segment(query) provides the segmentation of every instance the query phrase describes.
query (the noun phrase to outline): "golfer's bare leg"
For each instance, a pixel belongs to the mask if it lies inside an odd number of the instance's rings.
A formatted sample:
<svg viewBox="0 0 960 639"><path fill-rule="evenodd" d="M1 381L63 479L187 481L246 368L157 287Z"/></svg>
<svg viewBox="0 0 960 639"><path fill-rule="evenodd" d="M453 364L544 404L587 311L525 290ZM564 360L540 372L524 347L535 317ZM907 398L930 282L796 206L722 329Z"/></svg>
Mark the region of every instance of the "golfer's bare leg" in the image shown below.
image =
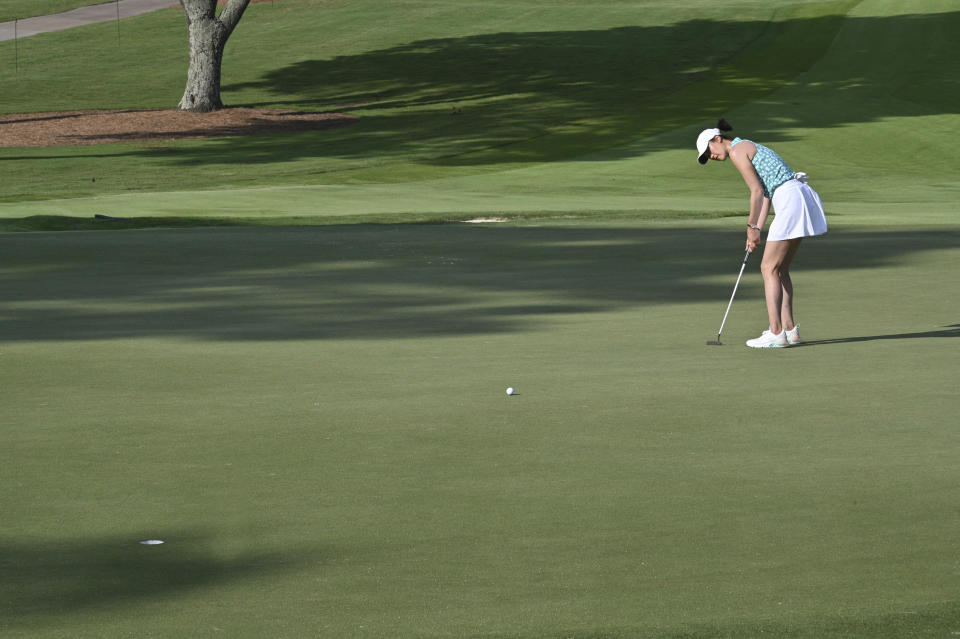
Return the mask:
<svg viewBox="0 0 960 639"><path fill-rule="evenodd" d="M776 241L766 241L761 265L770 330L775 334L782 332L784 323L783 317L785 292L783 282L781 278L781 271L786 272L789 289L787 302L788 306L788 319L792 324L792 283L789 278L789 265L800 243L799 238L794 240Z"/></svg>
<svg viewBox="0 0 960 639"><path fill-rule="evenodd" d="M793 240L789 240L790 246L783 264L781 264L779 271L780 277L781 293L780 316L782 328L785 330L793 330L796 326L793 314L792 299L793 301L793 285L789 270L790 265L800 245L802 238L797 238Z"/></svg>

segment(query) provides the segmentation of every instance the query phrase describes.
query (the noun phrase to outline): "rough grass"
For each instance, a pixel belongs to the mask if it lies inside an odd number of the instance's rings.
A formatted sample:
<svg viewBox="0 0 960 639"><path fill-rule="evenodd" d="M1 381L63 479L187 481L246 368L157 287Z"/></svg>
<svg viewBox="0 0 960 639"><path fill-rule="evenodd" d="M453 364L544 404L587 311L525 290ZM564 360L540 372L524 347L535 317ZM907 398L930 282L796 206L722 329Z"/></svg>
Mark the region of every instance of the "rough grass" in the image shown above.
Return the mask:
<svg viewBox="0 0 960 639"><path fill-rule="evenodd" d="M95 0L31 0L27 3L20 0L0 0L0 22L58 13L93 4L101 4Z"/></svg>

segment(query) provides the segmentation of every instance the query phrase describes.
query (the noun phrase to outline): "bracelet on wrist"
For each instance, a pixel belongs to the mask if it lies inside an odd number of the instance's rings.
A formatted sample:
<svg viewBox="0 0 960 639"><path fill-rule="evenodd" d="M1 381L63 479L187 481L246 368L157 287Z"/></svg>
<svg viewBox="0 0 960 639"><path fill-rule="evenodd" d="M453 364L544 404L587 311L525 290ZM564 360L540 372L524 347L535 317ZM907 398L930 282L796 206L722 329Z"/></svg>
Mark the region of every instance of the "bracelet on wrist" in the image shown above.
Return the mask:
<svg viewBox="0 0 960 639"><path fill-rule="evenodd" d="M758 226L753 224L748 223L748 228L759 231L762 229Z"/></svg>

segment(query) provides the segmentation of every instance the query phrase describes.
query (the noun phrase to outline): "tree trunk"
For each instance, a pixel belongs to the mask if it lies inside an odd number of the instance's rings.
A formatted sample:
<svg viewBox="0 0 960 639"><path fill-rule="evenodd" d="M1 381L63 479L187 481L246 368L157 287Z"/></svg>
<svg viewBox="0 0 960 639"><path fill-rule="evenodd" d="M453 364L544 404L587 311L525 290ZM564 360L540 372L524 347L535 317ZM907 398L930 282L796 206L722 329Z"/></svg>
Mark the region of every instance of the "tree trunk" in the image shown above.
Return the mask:
<svg viewBox="0 0 960 639"><path fill-rule="evenodd" d="M183 96L178 106L180 110L199 112L207 112L223 108L220 93L222 58L226 42L250 1L251 0L230 0L218 19L216 15L216 0L180 0L185 12L189 41L189 67L186 86Z"/></svg>

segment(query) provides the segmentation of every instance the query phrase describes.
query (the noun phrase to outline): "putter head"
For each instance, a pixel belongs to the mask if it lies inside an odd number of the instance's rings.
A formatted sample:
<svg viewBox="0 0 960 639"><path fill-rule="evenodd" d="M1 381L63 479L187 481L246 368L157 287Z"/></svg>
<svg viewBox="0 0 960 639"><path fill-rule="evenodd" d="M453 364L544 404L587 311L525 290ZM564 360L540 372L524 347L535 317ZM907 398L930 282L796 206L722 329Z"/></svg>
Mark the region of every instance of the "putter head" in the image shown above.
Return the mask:
<svg viewBox="0 0 960 639"><path fill-rule="evenodd" d="M710 340L706 342L706 345L722 345L722 344L719 340Z"/></svg>

